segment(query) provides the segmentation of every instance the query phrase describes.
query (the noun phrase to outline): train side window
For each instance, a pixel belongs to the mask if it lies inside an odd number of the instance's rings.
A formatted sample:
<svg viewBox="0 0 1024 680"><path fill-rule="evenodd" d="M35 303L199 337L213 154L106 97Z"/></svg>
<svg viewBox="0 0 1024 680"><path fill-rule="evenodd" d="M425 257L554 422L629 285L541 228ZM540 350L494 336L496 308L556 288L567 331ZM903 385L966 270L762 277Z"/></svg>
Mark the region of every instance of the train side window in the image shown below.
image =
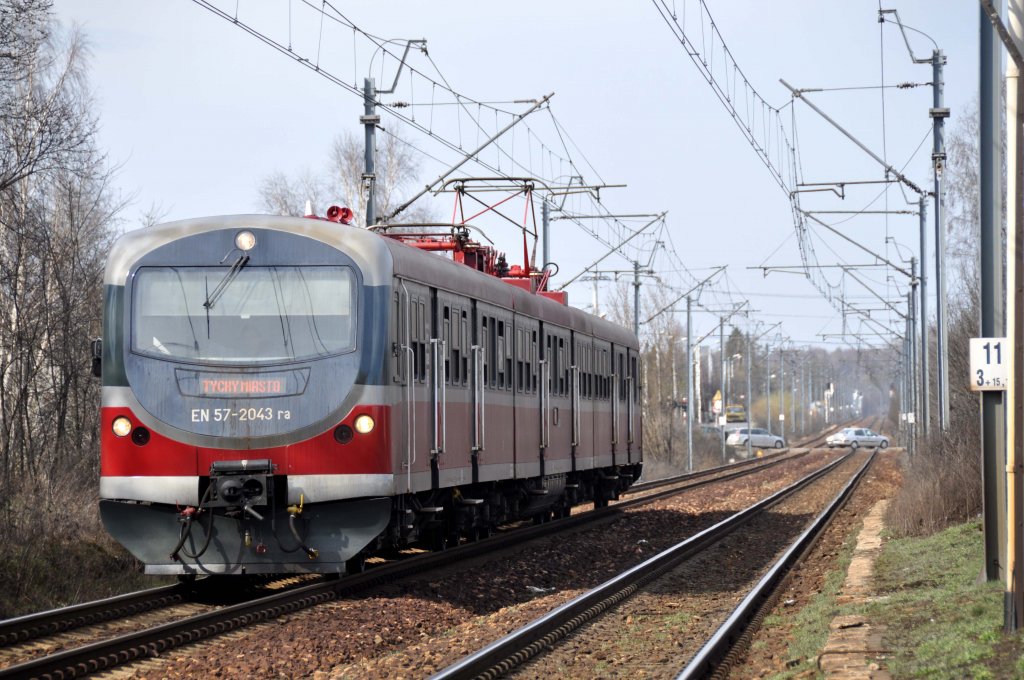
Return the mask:
<svg viewBox="0 0 1024 680"><path fill-rule="evenodd" d="M582 343L577 342L577 372L580 377L580 384L577 388L582 398L587 398L587 347Z"/></svg>
<svg viewBox="0 0 1024 680"><path fill-rule="evenodd" d="M488 329L489 328L488 317L481 315L480 319L481 323L481 327L479 341L483 355L483 386L485 387L489 384L488 380L491 372L490 367L491 358L488 349L489 334Z"/></svg>
<svg viewBox="0 0 1024 680"><path fill-rule="evenodd" d="M592 346L588 348L587 354L588 364L588 398L594 399L597 395L595 393L596 388L595 367L595 350Z"/></svg>
<svg viewBox="0 0 1024 680"><path fill-rule="evenodd" d="M490 369L489 384L493 389L497 384L497 371L499 365L497 355L497 328L495 319L492 315L489 319L488 350L488 362Z"/></svg>
<svg viewBox="0 0 1024 680"><path fill-rule="evenodd" d="M546 388L550 394L553 388L553 338L550 334L546 334L545 341L545 348L544 359L546 363L547 373L547 383Z"/></svg>
<svg viewBox="0 0 1024 680"><path fill-rule="evenodd" d="M618 393L617 395L620 402L626 400L626 376L625 371L624 358L622 354L618 352L617 356L618 362Z"/></svg>
<svg viewBox="0 0 1024 680"><path fill-rule="evenodd" d="M603 357L602 366L604 370L603 387L603 398L610 401L612 397L611 391L612 369L612 365L608 350L602 350Z"/></svg>
<svg viewBox="0 0 1024 680"><path fill-rule="evenodd" d="M504 387L506 391L512 391L513 373L513 358L512 353L513 349L510 344L512 337L512 333L505 334L506 325L505 322L499 322L503 337L507 338L505 343L503 355L504 359Z"/></svg>
<svg viewBox="0 0 1024 680"><path fill-rule="evenodd" d="M630 358L631 366L631 373L633 380L632 399L634 403L638 403L639 389L639 380L637 358L634 356Z"/></svg>
<svg viewBox="0 0 1024 680"><path fill-rule="evenodd" d="M516 370L516 392L523 393L525 375L524 356L523 358L524 351L523 330L519 328L515 328L515 348Z"/></svg>
<svg viewBox="0 0 1024 680"><path fill-rule="evenodd" d="M570 383L568 379L569 369L568 363L566 360L565 343L564 338L558 338L559 372L559 394L563 396L568 394L568 387Z"/></svg>
<svg viewBox="0 0 1024 680"><path fill-rule="evenodd" d="M452 383L451 363L450 359L453 349L451 329L450 308L446 303L443 307L442 332L441 336L444 343L445 355L443 359L444 363L444 380L446 384Z"/></svg>
<svg viewBox="0 0 1024 680"><path fill-rule="evenodd" d="M537 331L531 329L530 336L530 351L529 355L530 371L530 393L534 395L537 391L538 352Z"/></svg>
<svg viewBox="0 0 1024 680"><path fill-rule="evenodd" d="M464 308L461 312L460 328L461 360L461 384L466 387L468 379L468 369L469 353L471 344L469 338L469 324L467 311Z"/></svg>
<svg viewBox="0 0 1024 680"><path fill-rule="evenodd" d="M405 338L403 331L403 318L401 306L401 294L397 289L394 293L392 345L392 381L398 383L402 383L403 379L403 366L407 358L402 346L404 344Z"/></svg>
<svg viewBox="0 0 1024 680"><path fill-rule="evenodd" d="M498 320L497 325L497 387L501 389L505 388L507 373L505 369L506 341L505 334L505 324L503 320Z"/></svg>
<svg viewBox="0 0 1024 680"><path fill-rule="evenodd" d="M419 363L418 378L419 382L425 382L427 378L427 346L428 326L427 322L428 318L426 311L426 303L421 299L418 308L418 335L419 339L418 348L420 359Z"/></svg>

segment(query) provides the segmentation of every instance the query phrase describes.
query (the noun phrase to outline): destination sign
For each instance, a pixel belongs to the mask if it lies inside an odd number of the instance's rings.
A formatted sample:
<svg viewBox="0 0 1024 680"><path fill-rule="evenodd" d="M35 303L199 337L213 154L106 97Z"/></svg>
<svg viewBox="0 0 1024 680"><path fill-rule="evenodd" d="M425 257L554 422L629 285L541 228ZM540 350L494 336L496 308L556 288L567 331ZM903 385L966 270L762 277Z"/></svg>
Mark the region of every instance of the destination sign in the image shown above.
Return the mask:
<svg viewBox="0 0 1024 680"><path fill-rule="evenodd" d="M307 385L309 369L304 368L291 370L256 373L235 373L179 369L175 371L179 389L183 395L216 398L293 396L303 393Z"/></svg>

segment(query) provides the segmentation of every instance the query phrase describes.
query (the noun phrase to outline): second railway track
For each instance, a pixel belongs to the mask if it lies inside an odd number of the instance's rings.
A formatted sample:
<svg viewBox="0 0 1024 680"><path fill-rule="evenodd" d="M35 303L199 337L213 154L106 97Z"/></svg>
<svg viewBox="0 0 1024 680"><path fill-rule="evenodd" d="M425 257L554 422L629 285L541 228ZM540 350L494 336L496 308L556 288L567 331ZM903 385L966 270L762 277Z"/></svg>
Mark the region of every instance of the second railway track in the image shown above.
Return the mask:
<svg viewBox="0 0 1024 680"><path fill-rule="evenodd" d="M299 610L304 606L362 592L387 580L407 578L411 574L440 566L448 566L460 560L483 556L502 550L502 546L540 537L549 532L578 528L594 521L612 520L627 508L656 500L645 498L628 500L610 509L593 513L585 513L563 521L530 528L513 536L503 535L489 541L466 545L444 553L424 555L406 564L401 563L329 583L317 583L253 602L242 603L203 613L185 623L169 623L122 638L112 646L102 642L85 649L62 651L55 655L2 670L0 677L74 677L112 667L131 660L166 653L170 648Z"/></svg>
<svg viewBox="0 0 1024 680"><path fill-rule="evenodd" d="M859 479L868 465L867 456L861 454L855 466L850 453L781 490L592 589L436 674L434 679L497 678L511 673L528 677L597 677L614 672L671 677L696 650L689 645L705 636L711 640L688 668L688 677L700 677L728 653L729 645L752 614L741 608L712 634L723 607L732 608L752 579L757 585L743 602L761 603L766 595L758 589L774 584L781 567L770 570L776 576L759 580L762 562L799 533L798 539L785 553L787 566L831 514L840 497L836 498L813 526L801 532L806 521L799 519L813 507L819 513L822 493L831 498L839 486L844 497L852 487L850 468L857 468L852 479ZM743 549L756 544L760 550Z"/></svg>

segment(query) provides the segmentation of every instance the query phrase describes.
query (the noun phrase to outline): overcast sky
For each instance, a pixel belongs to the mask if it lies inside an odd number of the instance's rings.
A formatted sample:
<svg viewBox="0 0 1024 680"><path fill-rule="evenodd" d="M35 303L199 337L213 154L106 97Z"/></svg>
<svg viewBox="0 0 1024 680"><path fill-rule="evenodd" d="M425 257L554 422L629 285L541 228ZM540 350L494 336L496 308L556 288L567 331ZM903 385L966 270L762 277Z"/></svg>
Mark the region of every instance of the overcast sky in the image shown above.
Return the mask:
<svg viewBox="0 0 1024 680"><path fill-rule="evenodd" d="M842 317L803 276L747 269L761 265L793 266L802 264L789 201L651 2L406 2L363 0L334 5L363 31L384 38L426 38L430 57L414 51L394 95L381 95L382 102L410 101L419 130L383 111L381 127L401 133L416 149L422 186L460 158L440 137L467 150L530 105L518 102L554 92L549 109L529 116L483 157L491 168L466 165L467 175L523 174L527 168L548 179L581 173L587 182L628 185L601 190L601 206L612 213L668 213L660 250L644 235L599 265L602 270L630 270L635 259L655 270L658 278L645 277L644 285L681 292L722 264L729 268L701 298L713 310L748 298L753 313L739 324L782 321L783 332L800 346L843 329ZM119 168L118 187L132 199L123 228L136 228L142 214L154 206L168 219L259 211L258 183L271 172L322 171L332 139L343 132L361 136L362 99L270 47L191 0L55 0L59 19L82 26L92 47L91 77L102 127L101 142ZM931 66L913 64L897 25L878 22L878 0L780 1L709 2L716 25L741 72L767 103L782 110L788 130L795 118L802 182L881 180L884 170L801 102L793 103L780 78L798 88L872 88L813 93L807 97L879 155L925 189L931 187L931 87L878 89L879 84L930 83ZM370 40L328 17L322 26L303 0L219 0L212 4L278 41L353 87L372 74L383 89L394 77L394 63L382 57ZM946 53L945 99L952 112L950 128L977 94L979 5L967 0L901 0L881 4L921 33L908 33L916 57L929 57L934 43ZM859 216L836 228L896 263L919 253L917 215ZM913 210L896 185L848 185L843 201L833 194L804 194L803 207L826 210ZM567 220L553 222L553 257L563 282L606 253L609 248ZM723 64L723 47L711 39L694 0L668 1L691 39ZM869 263L873 259L819 227L811 240L819 263ZM868 268L857 273L884 298L897 298L907 283L900 274ZM489 222L485 232L516 262L521 260L521 235L514 226ZM848 277L845 292L854 303L878 309L879 301ZM467 99L502 104L451 106L452 97L424 78L445 82ZM591 283L570 285L570 303L583 307L591 303ZM446 193L432 200L439 219L450 219L454 198ZM718 323L711 313L697 315L694 330L702 335ZM567 211L591 212L590 200L575 196L564 204ZM894 314L872 312L884 325L900 326ZM868 339L871 329L851 320L846 325ZM609 242L616 232L587 223ZM818 217L836 223L847 215L829 214ZM510 209L521 222L525 206ZM614 284L600 284L605 298Z"/></svg>

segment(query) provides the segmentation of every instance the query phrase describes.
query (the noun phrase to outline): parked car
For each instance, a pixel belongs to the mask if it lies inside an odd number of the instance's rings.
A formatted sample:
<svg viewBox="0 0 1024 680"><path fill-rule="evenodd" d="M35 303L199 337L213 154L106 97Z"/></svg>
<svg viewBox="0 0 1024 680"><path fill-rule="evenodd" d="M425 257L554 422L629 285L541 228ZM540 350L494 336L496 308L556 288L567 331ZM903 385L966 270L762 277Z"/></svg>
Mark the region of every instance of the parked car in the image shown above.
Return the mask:
<svg viewBox="0 0 1024 680"><path fill-rule="evenodd" d="M864 446L875 447L883 449L889 447L889 438L866 428L846 428L826 438L826 443L829 448L833 448L839 446L848 446L855 449Z"/></svg>
<svg viewBox="0 0 1024 680"><path fill-rule="evenodd" d="M746 412L743 406L739 405L728 405L725 410L726 422L745 422L747 419Z"/></svg>
<svg viewBox="0 0 1024 680"><path fill-rule="evenodd" d="M765 429L757 428L742 428L734 431L727 436L726 445L734 447L746 447L749 438L751 447L764 448L783 448L785 445L784 439L780 436L775 435Z"/></svg>

